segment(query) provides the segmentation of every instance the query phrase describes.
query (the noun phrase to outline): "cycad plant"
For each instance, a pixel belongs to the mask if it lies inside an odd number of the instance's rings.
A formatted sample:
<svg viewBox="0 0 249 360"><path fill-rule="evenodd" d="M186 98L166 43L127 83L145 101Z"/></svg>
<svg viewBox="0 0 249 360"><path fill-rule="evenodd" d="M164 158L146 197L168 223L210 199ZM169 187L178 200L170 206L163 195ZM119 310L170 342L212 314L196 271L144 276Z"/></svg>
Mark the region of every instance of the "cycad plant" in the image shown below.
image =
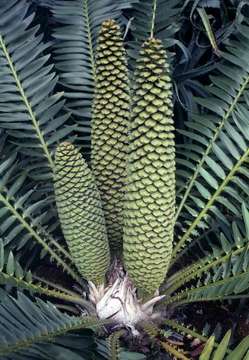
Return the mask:
<svg viewBox="0 0 249 360"><path fill-rule="evenodd" d="M176 146L173 113L173 92L171 68L163 41L156 38L157 28L156 1L146 1L152 10L150 32L139 33L128 46L130 51L139 46L135 72L129 72L122 31L118 23L124 21L123 10L138 12L136 1L53 1L50 9L59 26L54 33L55 43L44 43L37 27L32 25L33 18L26 0L11 0L0 6L0 126L2 139L0 173L0 278L2 285L0 309L0 354L2 359L103 359L144 359L142 354L121 351L119 342L126 344L145 337L166 352L157 352L155 357L171 355L181 359L192 359L185 349L171 339L172 334L183 333L207 343L199 359L247 359L249 343L248 336L232 351L228 346L231 333L227 333L220 344L181 324L178 320L181 306L203 301L223 301L248 297L249 279L248 241L249 237L248 187L249 119L248 85L249 81L249 20L244 19L226 45L215 73L210 76L211 83L205 90L207 97L195 99L199 109L186 124L187 130L181 130L185 143ZM65 274L65 284L56 278L55 266ZM56 75L48 55L49 45L56 65ZM44 270L50 262L55 273L49 277ZM107 351L102 343L99 338L107 338ZM96 337L89 331L83 328L95 330ZM171 10L176 6L168 1ZM56 92L57 86L65 91Z"/></svg>

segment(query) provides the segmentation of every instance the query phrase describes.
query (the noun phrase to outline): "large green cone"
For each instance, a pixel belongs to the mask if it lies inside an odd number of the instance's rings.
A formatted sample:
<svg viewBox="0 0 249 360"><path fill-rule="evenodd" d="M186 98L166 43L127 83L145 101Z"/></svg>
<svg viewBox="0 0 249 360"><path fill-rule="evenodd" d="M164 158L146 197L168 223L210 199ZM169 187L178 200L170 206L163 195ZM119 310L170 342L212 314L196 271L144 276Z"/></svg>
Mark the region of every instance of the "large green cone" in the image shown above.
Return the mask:
<svg viewBox="0 0 249 360"><path fill-rule="evenodd" d="M91 160L92 170L95 176L98 188L100 192L106 221L108 234L111 250L114 253L118 253L122 250L123 234L123 214L124 183L126 176L127 140L127 133L130 101L129 98L129 90L127 66L121 33L118 25L112 20L103 22L98 40L98 44L96 54L96 76L95 93L92 111L92 133L91 137L92 145L92 156Z"/></svg>
<svg viewBox="0 0 249 360"><path fill-rule="evenodd" d="M172 251L175 205L175 160L173 115L172 110L172 88L168 65L165 52L160 41L155 39L149 39L143 44L137 64L134 89L129 143L128 172L124 216L124 256L126 269L137 287L146 294L152 294L157 290L164 279L169 263Z"/></svg>
<svg viewBox="0 0 249 360"><path fill-rule="evenodd" d="M105 223L99 194L93 177L90 170L79 151L70 143L64 142L57 147L55 158L55 168L54 183L56 199L56 203L63 232L75 264L83 277L94 282L96 284L104 283L104 277L109 265L109 251Z"/></svg>

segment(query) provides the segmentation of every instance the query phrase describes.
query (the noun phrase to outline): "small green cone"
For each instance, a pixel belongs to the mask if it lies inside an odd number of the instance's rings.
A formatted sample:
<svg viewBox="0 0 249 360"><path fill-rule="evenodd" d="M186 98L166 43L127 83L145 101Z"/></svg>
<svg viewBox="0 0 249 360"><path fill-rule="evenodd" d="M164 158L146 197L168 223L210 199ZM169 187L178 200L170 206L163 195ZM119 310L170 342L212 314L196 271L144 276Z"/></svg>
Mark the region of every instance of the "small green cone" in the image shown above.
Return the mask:
<svg viewBox="0 0 249 360"><path fill-rule="evenodd" d="M127 66L121 33L119 27L115 21L111 20L106 20L102 25L99 36L96 54L96 77L95 92L92 111L92 131L91 138L92 144L91 165L101 197L106 221L108 235L111 251L114 254L120 253L122 249L123 235L123 214L124 184L126 176L127 144L128 136L127 134L130 104L128 74Z"/></svg>
<svg viewBox="0 0 249 360"><path fill-rule="evenodd" d="M175 207L175 152L172 104L172 88L166 54L159 39L149 39L142 46L136 68L129 141L129 152L127 172L127 181L124 216L124 257L126 269L137 288L144 294L153 294L164 280L171 256L172 249Z"/></svg>
<svg viewBox="0 0 249 360"><path fill-rule="evenodd" d="M55 158L55 165L54 184L57 208L64 236L66 240L73 259L79 271L85 279L90 280L97 285L104 283L104 277L109 265L109 250L105 224L100 197L93 177L90 170L79 151L70 143L64 142L57 147Z"/></svg>

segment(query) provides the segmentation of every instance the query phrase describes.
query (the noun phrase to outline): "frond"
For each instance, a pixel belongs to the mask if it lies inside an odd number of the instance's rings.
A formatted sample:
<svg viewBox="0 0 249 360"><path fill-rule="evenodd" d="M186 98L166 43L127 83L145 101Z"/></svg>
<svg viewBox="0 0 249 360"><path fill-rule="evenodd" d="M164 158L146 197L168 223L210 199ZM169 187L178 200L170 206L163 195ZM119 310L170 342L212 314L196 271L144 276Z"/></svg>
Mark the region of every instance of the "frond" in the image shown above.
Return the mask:
<svg viewBox="0 0 249 360"><path fill-rule="evenodd" d="M208 339L209 338L205 336L201 334L200 334L194 330L193 330L189 327L179 323L171 319L164 319L163 324L167 325L167 326L181 334L185 335L189 335L190 337L197 338L203 342L206 342Z"/></svg>
<svg viewBox="0 0 249 360"><path fill-rule="evenodd" d="M121 349L120 348L119 341L120 337L124 334L124 330L119 330L121 331L117 331L111 334L107 340L107 344L109 352L108 357L109 355L109 359L114 360L120 360L120 353Z"/></svg>
<svg viewBox="0 0 249 360"><path fill-rule="evenodd" d="M19 292L17 300L9 295L0 303L0 354L2 359L8 359L8 355L11 354L11 359L15 359L15 352L18 359L18 352L24 354L26 350L36 344L41 343L53 342L56 337L66 334L68 332L88 328L98 328L109 322L107 321L102 321L94 317L82 316L78 317L69 315L62 313L52 304L38 299L35 302L31 300L23 294Z"/></svg>
<svg viewBox="0 0 249 360"><path fill-rule="evenodd" d="M132 352L128 351L122 348L120 348L119 351L119 356L118 360L144 360L146 359L145 355L141 354L142 353ZM107 341L99 340L97 342L97 349L98 353L108 360L113 360L109 355L110 353Z"/></svg>
<svg viewBox="0 0 249 360"><path fill-rule="evenodd" d="M229 354L227 354L229 349L229 342L231 335L231 331L228 331L223 338L216 348L215 349L214 343L215 337L211 336L208 340L199 358L201 360L224 360L222 359L231 360L236 359L241 360L245 360L248 358L249 342L249 336L245 337L237 346L233 351L229 351Z"/></svg>
<svg viewBox="0 0 249 360"><path fill-rule="evenodd" d="M27 16L29 6L26 0L9 0L0 10L0 62L1 66L0 81L0 91L1 95L0 106L0 127L6 129L11 137L13 142L18 146L18 150L28 155L31 163L36 164L36 173L40 173L43 178L51 177L53 166L52 152L56 143L71 133L72 128L65 125L69 115L61 114L64 102L61 98L62 94L52 94L57 83L57 79L51 65L46 65L49 57L43 54L50 44L43 44L42 36L38 34L39 27L30 27L34 14ZM37 160L46 164L45 166L37 166Z"/></svg>
<svg viewBox="0 0 249 360"><path fill-rule="evenodd" d="M184 351L180 350L182 349L177 348L177 346L173 346L166 341L160 341L160 344L163 349L169 354L175 358L178 359L184 360L188 360L189 358L184 355Z"/></svg>
<svg viewBox="0 0 249 360"><path fill-rule="evenodd" d="M50 8L53 6L55 0L28 0L31 1L33 3L37 4L38 6Z"/></svg>
<svg viewBox="0 0 249 360"><path fill-rule="evenodd" d="M238 25L238 35L236 40L231 40L225 52L221 53L224 61L218 66L219 74L212 77L212 85L207 88L210 96L196 100L207 110L209 114L194 115L192 122L186 122L189 129L180 131L189 139L187 144L179 148L177 159L178 168L177 173L181 178L182 187L178 188L176 221L182 225L183 230L173 251L173 257L181 256L181 250L196 237L208 230L212 221L229 225L226 214L233 218L240 217L240 209L242 202L248 198L248 189L246 185L248 177L249 133L248 110L249 66L247 61L249 50L249 29L248 25Z"/></svg>
<svg viewBox="0 0 249 360"><path fill-rule="evenodd" d="M151 339L152 339L156 338L159 334L160 330L161 329L157 327L154 323L150 322L143 322L139 323L139 324L145 332L147 334L148 334Z"/></svg>
<svg viewBox="0 0 249 360"><path fill-rule="evenodd" d="M167 299L165 303L174 303L176 306L197 301L208 301L234 299L248 297L247 290L249 287L249 234L248 229L244 238L238 237L238 228L234 226L234 238L231 242L222 233L220 236L220 243L209 243L209 250L206 251L208 255L199 261L175 274L169 280L165 294L168 295L173 293L173 296ZM243 204L243 211L244 219L247 229L248 223L249 213Z"/></svg>
<svg viewBox="0 0 249 360"><path fill-rule="evenodd" d="M59 23L59 27L54 31L54 37L56 40L54 48L54 58L59 77L60 82L65 88L66 105L70 110L78 119L78 130L84 135L83 140L89 140L90 129L91 107L93 97L96 74L95 63L95 49L97 42L97 38L100 28L102 22L111 18L121 24L126 20L122 15L123 10L131 7L131 4L138 0L119 0L114 2L111 0L74 0L69 2L64 0L55 0L53 8L54 19Z"/></svg>
<svg viewBox="0 0 249 360"><path fill-rule="evenodd" d="M206 343L206 344L199 358L201 360L224 360L222 359L231 360L236 359L243 360L247 360L247 353L249 349L249 336L245 337L233 350L230 348L229 343L231 336L231 331L228 331L221 340L220 342L216 342L215 336L208 337L204 336L197 332L179 323L172 320L166 320L164 322L166 325L184 335L188 335L193 338L197 338L202 342Z"/></svg>
<svg viewBox="0 0 249 360"><path fill-rule="evenodd" d="M85 301L82 301L81 297L66 289L54 289L51 285L50 287L45 285L41 282L38 282L33 276L32 272L27 270L22 267L11 251L6 250L2 239L0 239L0 285L8 285L16 288L20 290L27 290L31 293L39 294L58 299L83 305L83 306L87 305Z"/></svg>
<svg viewBox="0 0 249 360"><path fill-rule="evenodd" d="M174 358L184 360L188 360L188 359L184 354L183 350L180 347L174 346L167 341L167 339L162 340L156 339L157 337L161 332L160 328L158 328L152 323L146 323L142 324L143 329L153 342L157 341L161 348L165 350L168 354L171 354Z"/></svg>
<svg viewBox="0 0 249 360"><path fill-rule="evenodd" d="M218 237L209 238L204 249L200 244L192 249L189 249L191 254L195 253L196 261L180 270L176 272L171 276L166 279L165 286L167 289L167 294L174 292L177 289L181 287L183 283L187 282L191 279L197 278L210 269L214 266L219 265L225 262L229 259L240 254L247 249L247 244L248 238L245 234L245 230L240 228L236 222L233 222L230 228L228 228L230 237L226 237L223 233L220 233Z"/></svg>
<svg viewBox="0 0 249 360"><path fill-rule="evenodd" d="M80 277L68 263L71 258L67 252L52 236L47 225L50 219L50 213L48 210L48 199L41 199L35 200L34 194L35 190L24 185L25 175L21 175L16 176L16 169L19 167L15 161L15 156L11 156L0 164L0 170L1 174L0 181L0 229L1 235L4 240L4 244L13 247L20 249L25 246L28 242L33 242L41 246L47 255L68 273L77 281L81 281Z"/></svg>
<svg viewBox="0 0 249 360"><path fill-rule="evenodd" d="M249 337L244 338L238 346L232 351L229 345L231 335L231 331L229 330L222 339L218 343L216 340L216 336L213 335L209 337L203 335L193 330L188 327L177 322L176 321L168 319L164 321L165 325L166 325L178 332L186 336L186 335L194 339L199 339L201 343L206 343L202 352L200 355L199 359L206 360L217 360L230 359L228 360L237 359L242 359L246 360L244 357L245 353L249 350Z"/></svg>
<svg viewBox="0 0 249 360"><path fill-rule="evenodd" d="M130 56L133 61L137 58L140 47L145 40L150 37L152 31L154 37L158 38L162 41L165 48L167 48L177 43L175 36L180 27L181 8L184 3L180 0L140 0L139 2L133 5L130 16L131 18L130 31L132 40L128 42L129 49L128 51Z"/></svg>

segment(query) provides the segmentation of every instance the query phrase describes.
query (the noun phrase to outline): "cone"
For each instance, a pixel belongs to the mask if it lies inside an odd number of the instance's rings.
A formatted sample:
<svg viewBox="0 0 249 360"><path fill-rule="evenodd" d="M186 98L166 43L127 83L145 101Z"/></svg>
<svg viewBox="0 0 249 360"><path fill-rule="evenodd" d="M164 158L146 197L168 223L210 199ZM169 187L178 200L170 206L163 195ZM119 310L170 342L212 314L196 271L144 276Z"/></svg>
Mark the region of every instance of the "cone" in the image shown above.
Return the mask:
<svg viewBox="0 0 249 360"><path fill-rule="evenodd" d="M153 294L164 280L171 256L172 250L175 206L175 162L174 133L172 103L172 88L168 65L165 52L160 41L155 39L149 39L142 46L136 68L129 141L129 150L127 172L127 182L124 213L124 256L126 268L135 285L145 294Z"/></svg>
<svg viewBox="0 0 249 360"><path fill-rule="evenodd" d="M96 187L95 182L90 170L78 150L71 143L65 142L58 146L55 157L55 168L54 183L56 199L56 203L64 236L68 245L73 260L79 271L85 279L90 280L96 285L104 283L104 277L109 265L109 250L105 224L101 203L100 196Z"/></svg>
<svg viewBox="0 0 249 360"><path fill-rule="evenodd" d="M124 184L126 176L127 142L127 132L129 113L129 90L127 66L125 56L125 52L119 27L114 20L108 20L103 23L99 36L96 57L96 77L95 92L92 111L92 153L91 163L101 197L106 221L109 241L112 253L121 252L123 239L123 214Z"/></svg>

